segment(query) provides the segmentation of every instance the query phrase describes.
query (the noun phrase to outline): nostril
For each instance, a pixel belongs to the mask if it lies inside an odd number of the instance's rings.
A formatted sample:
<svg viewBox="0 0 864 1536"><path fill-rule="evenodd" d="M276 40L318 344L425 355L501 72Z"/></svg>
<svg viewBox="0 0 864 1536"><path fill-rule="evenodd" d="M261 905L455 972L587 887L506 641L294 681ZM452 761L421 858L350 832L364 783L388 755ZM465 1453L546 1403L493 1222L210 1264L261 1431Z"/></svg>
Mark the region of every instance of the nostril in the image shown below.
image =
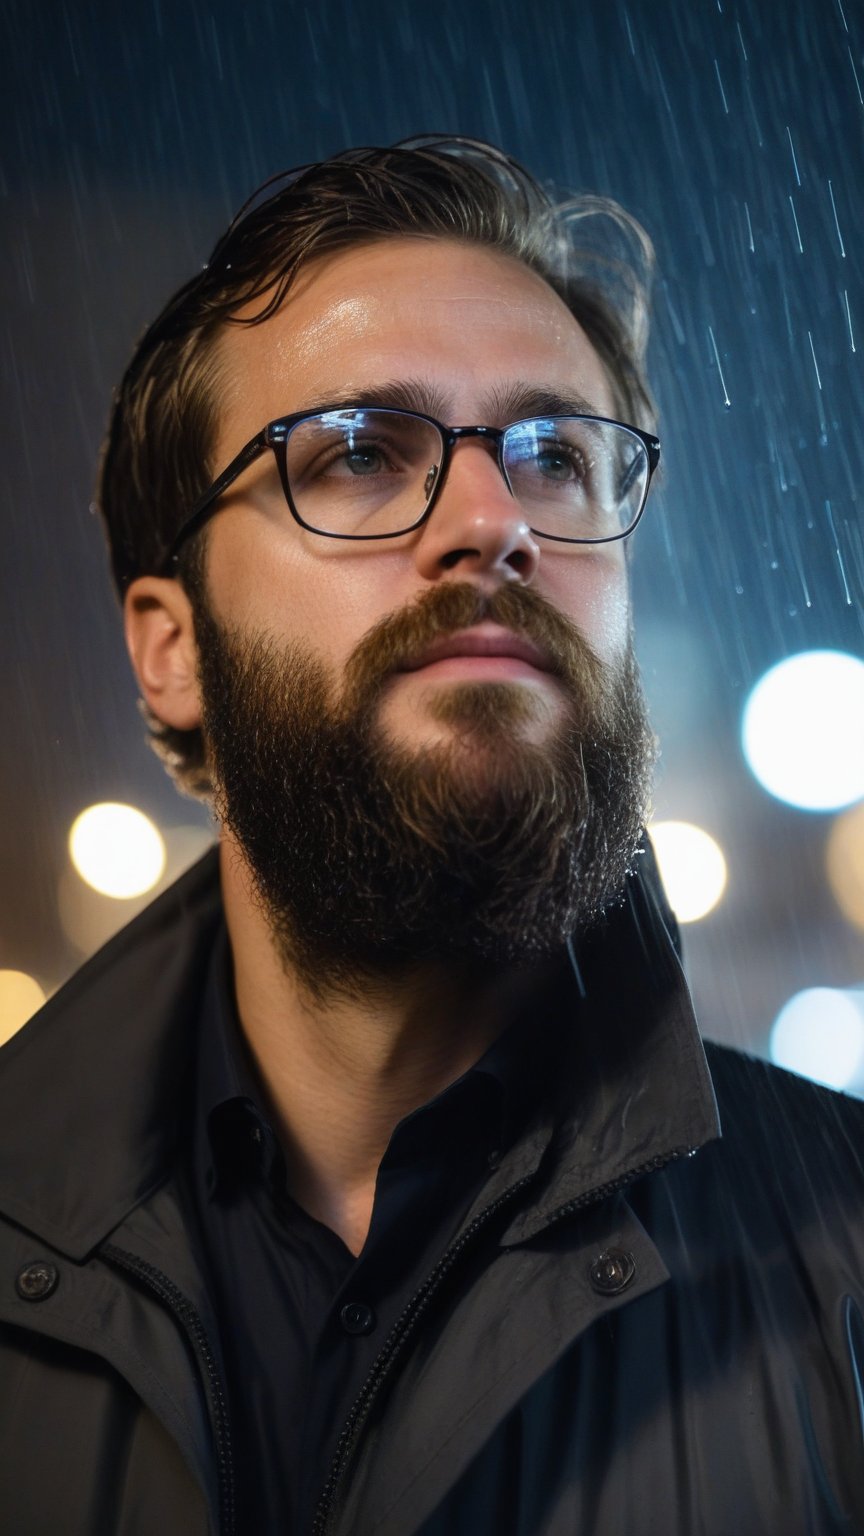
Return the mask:
<svg viewBox="0 0 864 1536"><path fill-rule="evenodd" d="M442 555L440 562L441 566L446 570L452 569L464 559L479 559L482 553L476 549L465 548L461 549L451 550Z"/></svg>
<svg viewBox="0 0 864 1536"><path fill-rule="evenodd" d="M520 576L526 576L530 574L533 566L533 562L531 557L526 550L520 549L516 549L511 552L507 558L506 563Z"/></svg>

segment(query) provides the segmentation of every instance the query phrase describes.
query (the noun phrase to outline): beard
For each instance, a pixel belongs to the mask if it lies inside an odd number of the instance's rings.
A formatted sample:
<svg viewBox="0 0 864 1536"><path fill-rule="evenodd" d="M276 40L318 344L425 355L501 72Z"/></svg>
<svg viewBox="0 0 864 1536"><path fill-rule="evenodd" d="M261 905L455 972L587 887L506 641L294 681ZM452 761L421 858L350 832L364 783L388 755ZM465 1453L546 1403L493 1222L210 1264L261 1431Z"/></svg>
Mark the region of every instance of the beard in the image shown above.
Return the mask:
<svg viewBox="0 0 864 1536"><path fill-rule="evenodd" d="M204 726L215 795L214 810L241 848L283 963L317 1000L397 977L430 962L459 967L528 966L551 956L619 899L635 861L656 752L631 644L615 668L601 663L575 626L532 589L513 584L487 596L468 583L430 589L408 607L390 614L365 635L351 655L338 693L321 659L305 646L279 644L272 636L222 631L201 597L194 603ZM544 648L563 702L539 745L525 736L549 702L517 682L451 682L431 688L425 706L430 716L447 723L446 741L412 748L389 739L380 722L382 698L395 673L411 664L434 639L487 620L502 625Z"/></svg>

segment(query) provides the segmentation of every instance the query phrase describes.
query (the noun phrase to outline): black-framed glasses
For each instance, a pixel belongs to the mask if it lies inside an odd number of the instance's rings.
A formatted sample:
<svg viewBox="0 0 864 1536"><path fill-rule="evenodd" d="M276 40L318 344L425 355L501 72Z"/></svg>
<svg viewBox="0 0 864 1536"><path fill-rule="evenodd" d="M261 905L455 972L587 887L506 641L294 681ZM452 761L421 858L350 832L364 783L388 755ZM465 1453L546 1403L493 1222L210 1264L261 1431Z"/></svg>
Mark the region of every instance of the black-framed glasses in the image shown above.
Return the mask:
<svg viewBox="0 0 864 1536"><path fill-rule="evenodd" d="M598 544L626 538L638 524L660 456L660 440L638 428L613 419L585 415L535 416L500 428L478 425L452 428L418 412L360 405L297 413L274 420L246 444L203 495L182 524L166 557L165 570L174 565L181 545L215 513L220 497L259 456L273 449L288 510L301 527L325 537L355 540L389 539L415 531L428 519L444 484L455 444L464 438L479 438L494 448L500 472L535 535L561 543Z"/></svg>

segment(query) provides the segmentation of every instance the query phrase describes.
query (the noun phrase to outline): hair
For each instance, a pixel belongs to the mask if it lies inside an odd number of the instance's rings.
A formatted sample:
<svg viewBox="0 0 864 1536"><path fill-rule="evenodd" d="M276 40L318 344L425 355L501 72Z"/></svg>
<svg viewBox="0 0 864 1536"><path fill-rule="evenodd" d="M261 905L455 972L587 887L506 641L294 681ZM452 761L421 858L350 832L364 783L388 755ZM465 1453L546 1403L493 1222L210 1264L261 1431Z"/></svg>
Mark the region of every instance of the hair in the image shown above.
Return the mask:
<svg viewBox="0 0 864 1536"><path fill-rule="evenodd" d="M270 179L243 208L217 244L207 265L174 295L138 343L115 397L96 486L96 506L104 520L114 579L121 599L136 576L163 571L167 552L182 521L218 472L211 462L218 412L216 341L227 324L261 324L282 306L300 269L313 258L388 238L411 237L455 240L505 253L540 275L569 307L604 363L622 419L649 426L656 418L645 370L653 247L641 225L612 199L585 194L561 199L541 186L521 165L493 146L472 139L426 135L386 147L356 148ZM152 745L183 792L204 797L212 791L201 730L182 731L166 726L141 702ZM194 603L203 604L206 527L181 549L176 571Z"/></svg>

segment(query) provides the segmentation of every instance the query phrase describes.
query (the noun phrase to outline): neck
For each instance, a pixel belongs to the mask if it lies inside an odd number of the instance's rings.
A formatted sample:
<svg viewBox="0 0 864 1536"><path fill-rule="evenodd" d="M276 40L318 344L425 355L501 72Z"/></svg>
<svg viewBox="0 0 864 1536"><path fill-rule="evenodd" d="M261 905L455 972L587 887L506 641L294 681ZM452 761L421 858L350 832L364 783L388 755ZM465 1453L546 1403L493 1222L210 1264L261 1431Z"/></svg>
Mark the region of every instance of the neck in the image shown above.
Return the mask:
<svg viewBox="0 0 864 1536"><path fill-rule="evenodd" d="M355 1255L362 1248L370 1223L378 1169L396 1124L466 1072L518 1015L537 983L538 972L494 967L469 971L429 962L382 983L367 979L352 992L312 998L277 946L252 884L248 866L235 843L224 836L221 848L221 877L227 924L233 953L237 1008L243 1033L285 1151L291 1194L310 1214L336 1231Z"/></svg>

